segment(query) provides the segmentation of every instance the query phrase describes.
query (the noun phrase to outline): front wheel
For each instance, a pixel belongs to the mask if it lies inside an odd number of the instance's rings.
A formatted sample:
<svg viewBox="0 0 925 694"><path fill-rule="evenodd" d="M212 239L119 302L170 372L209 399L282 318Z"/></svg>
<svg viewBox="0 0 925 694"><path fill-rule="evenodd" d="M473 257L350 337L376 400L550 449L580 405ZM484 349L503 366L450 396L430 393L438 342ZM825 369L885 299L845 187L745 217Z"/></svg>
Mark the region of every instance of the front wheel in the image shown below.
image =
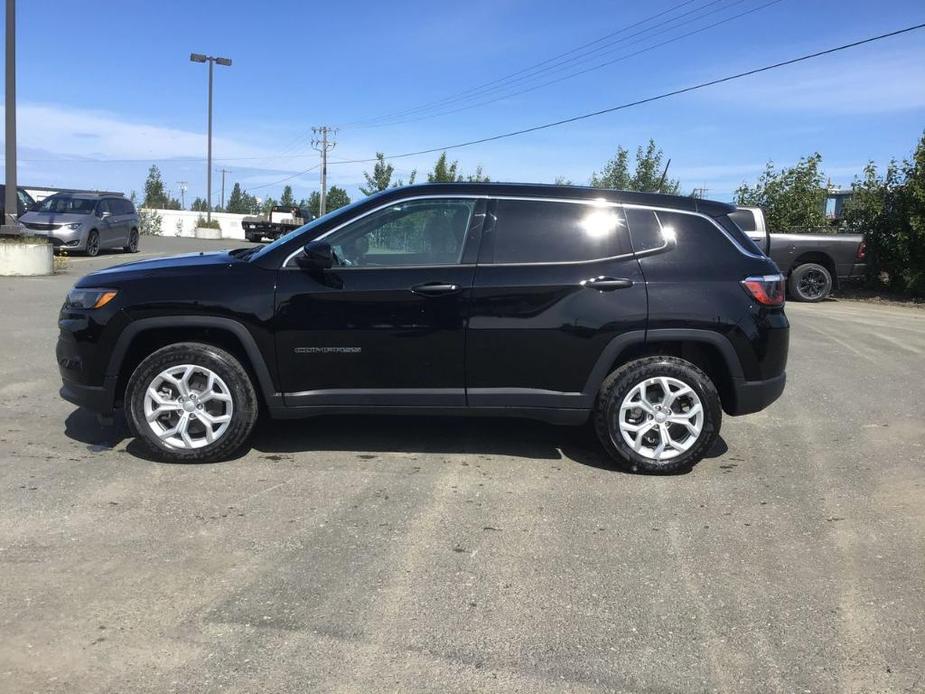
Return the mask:
<svg viewBox="0 0 925 694"><path fill-rule="evenodd" d="M90 257L94 257L98 255L100 251L100 239L98 231L92 230L88 234L85 250L86 255Z"/></svg>
<svg viewBox="0 0 925 694"><path fill-rule="evenodd" d="M613 459L628 465L635 471L654 473L675 472L689 468L701 460L711 448L720 431L722 412L719 396L710 378L695 365L682 359L668 356L655 356L635 360L621 367L605 379L598 397L594 419L596 432L604 448Z"/></svg>
<svg viewBox="0 0 925 694"><path fill-rule="evenodd" d="M241 448L249 437L257 420L258 404L253 385L246 371L233 355L215 346L197 343L177 343L156 351L141 362L130 378L125 397L127 419L130 429L158 459L173 462L208 462L227 458Z"/></svg>
<svg viewBox="0 0 925 694"><path fill-rule="evenodd" d="M804 302L818 302L828 297L833 287L833 282L831 274L827 268L822 265L814 263L806 263L799 266L790 273L788 285L790 295L793 300Z"/></svg>

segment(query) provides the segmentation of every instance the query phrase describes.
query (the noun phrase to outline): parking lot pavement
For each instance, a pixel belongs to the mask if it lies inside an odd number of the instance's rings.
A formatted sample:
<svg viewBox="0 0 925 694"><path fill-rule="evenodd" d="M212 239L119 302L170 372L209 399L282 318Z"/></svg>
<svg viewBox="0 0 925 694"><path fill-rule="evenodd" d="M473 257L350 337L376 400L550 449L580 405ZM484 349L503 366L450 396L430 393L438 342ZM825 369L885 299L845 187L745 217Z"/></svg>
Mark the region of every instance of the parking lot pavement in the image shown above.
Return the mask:
<svg viewBox="0 0 925 694"><path fill-rule="evenodd" d="M209 465L167 465L144 460L119 428L106 428L58 398L54 352L57 308L79 273L124 260L117 254L73 261L66 277L0 280L4 354L0 374L0 691L23 691L551 691L922 691L925 673L925 425L922 370L925 363L925 311L841 301L787 307L793 324L788 386L782 399L763 413L724 421L723 438L708 458L687 475L649 478L610 467L587 431L518 421L342 417L262 424L253 449L235 461ZM210 243L179 239L143 239L144 254L196 250Z"/></svg>

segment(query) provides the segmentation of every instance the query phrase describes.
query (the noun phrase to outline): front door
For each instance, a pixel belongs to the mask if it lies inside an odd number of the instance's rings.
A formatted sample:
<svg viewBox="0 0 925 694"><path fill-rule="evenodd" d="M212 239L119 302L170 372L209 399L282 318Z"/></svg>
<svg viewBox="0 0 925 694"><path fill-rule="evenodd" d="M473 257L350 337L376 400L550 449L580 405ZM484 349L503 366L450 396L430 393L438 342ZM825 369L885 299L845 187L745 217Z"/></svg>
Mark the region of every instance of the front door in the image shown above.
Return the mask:
<svg viewBox="0 0 925 694"><path fill-rule="evenodd" d="M335 266L321 273L288 266L280 269L277 292L277 357L287 406L341 405L465 406L465 377L464 372L466 309L474 275L479 233L486 203L473 198L421 198L394 202L338 228L324 238L334 250Z"/></svg>
<svg viewBox="0 0 925 694"><path fill-rule="evenodd" d="M478 407L520 407L589 408L595 398L588 385L591 372L613 338L634 331L643 336L647 317L646 284L632 251L623 213L620 207L592 201L555 201L500 198L491 204L471 299L467 355L468 405Z"/></svg>

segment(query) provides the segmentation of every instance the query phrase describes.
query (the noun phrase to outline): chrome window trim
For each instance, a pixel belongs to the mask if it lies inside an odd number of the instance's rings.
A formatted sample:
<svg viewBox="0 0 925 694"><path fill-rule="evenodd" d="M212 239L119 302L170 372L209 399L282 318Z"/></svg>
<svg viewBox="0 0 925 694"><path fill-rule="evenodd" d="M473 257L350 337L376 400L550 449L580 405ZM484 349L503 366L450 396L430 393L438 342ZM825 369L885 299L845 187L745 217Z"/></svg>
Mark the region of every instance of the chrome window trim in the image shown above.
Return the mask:
<svg viewBox="0 0 925 694"><path fill-rule="evenodd" d="M662 223L658 216L659 211L693 216L705 219L720 231L723 235L741 254L751 258L764 259L764 256L751 253L740 245L715 219L703 213L667 207L629 203L615 202L603 199L575 199L529 196L470 194L461 193L452 195L442 194L420 195L400 199L378 206L335 227L313 240L322 240L341 229L374 213L394 205L417 200L440 199L452 200L457 199L511 200L570 203L599 207L613 207L649 210L654 212L661 229ZM642 257L663 251L671 244L666 240L663 246L638 252L585 260L568 261L506 263L484 263L483 267L505 267L551 265L566 265L585 264L626 258L634 256ZM361 267L357 266L338 266L338 272L347 269L382 269L463 267L474 265L470 263L441 265ZM303 250L299 248L286 257L280 269L285 270L299 270L298 266L290 263Z"/></svg>
<svg viewBox="0 0 925 694"><path fill-rule="evenodd" d="M451 200L456 199L496 200L501 199L546 202L559 202L590 205L595 206L620 207L622 204L600 199L574 199L522 196L489 195L471 194L456 194L448 195L433 194L431 195L421 195L404 198L381 205L343 223L323 234L314 240L321 240L338 231L344 227L369 215L397 204L418 200L439 199ZM530 263L508 263L502 265L540 265L584 263L610 259L609 257L591 260L577 261L565 261ZM289 263L303 250L299 248L286 257L280 269L300 269L295 265ZM461 267L458 265L416 266L414 267ZM613 258L626 257L633 254L624 254ZM413 266L388 266L396 268L409 267ZM388 269L383 267L369 269ZM339 266L338 271L345 268ZM491 264L500 266L503 264Z"/></svg>

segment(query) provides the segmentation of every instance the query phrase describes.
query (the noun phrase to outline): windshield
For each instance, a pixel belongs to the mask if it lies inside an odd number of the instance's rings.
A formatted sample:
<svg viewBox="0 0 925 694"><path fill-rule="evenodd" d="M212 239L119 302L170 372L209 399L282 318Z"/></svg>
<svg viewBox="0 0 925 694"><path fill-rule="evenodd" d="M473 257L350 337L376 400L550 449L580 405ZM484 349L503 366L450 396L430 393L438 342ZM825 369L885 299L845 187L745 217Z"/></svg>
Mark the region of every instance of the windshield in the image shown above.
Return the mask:
<svg viewBox="0 0 925 694"><path fill-rule="evenodd" d="M350 211L362 203L364 203L370 198L363 198L346 206L335 209L316 219L283 235L268 245L264 246L248 257L248 259L256 260L263 257L298 236L306 233L333 218Z"/></svg>
<svg viewBox="0 0 925 694"><path fill-rule="evenodd" d="M91 214L95 209L97 201L95 199L83 198L61 195L53 195L43 200L36 206L35 211L39 212L48 213L87 214Z"/></svg>

